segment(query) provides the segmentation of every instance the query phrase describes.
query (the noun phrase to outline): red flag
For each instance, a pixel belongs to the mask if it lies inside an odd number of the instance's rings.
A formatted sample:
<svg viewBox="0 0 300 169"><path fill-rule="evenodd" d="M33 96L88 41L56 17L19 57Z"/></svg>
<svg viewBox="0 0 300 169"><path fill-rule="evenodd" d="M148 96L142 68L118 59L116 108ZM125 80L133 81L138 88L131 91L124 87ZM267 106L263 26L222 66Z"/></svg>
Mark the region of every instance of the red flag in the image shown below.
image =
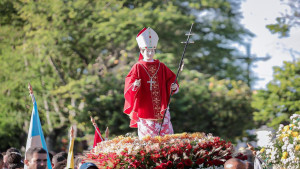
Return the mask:
<svg viewBox="0 0 300 169"><path fill-rule="evenodd" d="M95 129L94 142L93 147L97 146L97 144L103 141L104 141L104 140L98 127L95 127Z"/></svg>

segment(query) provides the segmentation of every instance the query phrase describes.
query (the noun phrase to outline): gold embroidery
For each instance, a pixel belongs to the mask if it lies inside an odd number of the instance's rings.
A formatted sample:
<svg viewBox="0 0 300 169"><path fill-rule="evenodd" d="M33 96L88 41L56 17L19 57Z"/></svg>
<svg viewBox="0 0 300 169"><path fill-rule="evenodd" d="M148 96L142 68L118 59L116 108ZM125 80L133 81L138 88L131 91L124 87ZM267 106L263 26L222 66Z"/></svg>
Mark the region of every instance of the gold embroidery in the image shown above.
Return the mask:
<svg viewBox="0 0 300 169"><path fill-rule="evenodd" d="M151 91L152 99L154 117L157 119L161 119L161 113L160 115L161 106L161 102L160 93L158 77L157 76L158 72L157 73L153 78L156 82L157 83L154 83L152 87L153 87ZM155 74L158 68L157 69L156 65L150 65L148 71L149 69L149 73L151 77Z"/></svg>

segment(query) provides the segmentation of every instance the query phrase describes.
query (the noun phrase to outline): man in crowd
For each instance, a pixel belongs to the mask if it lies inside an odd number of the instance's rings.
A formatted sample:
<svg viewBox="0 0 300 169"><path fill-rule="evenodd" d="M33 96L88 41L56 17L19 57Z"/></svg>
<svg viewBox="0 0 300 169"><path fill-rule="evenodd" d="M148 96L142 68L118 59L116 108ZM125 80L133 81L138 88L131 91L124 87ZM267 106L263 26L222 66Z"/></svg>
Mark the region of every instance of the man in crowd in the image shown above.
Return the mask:
<svg viewBox="0 0 300 169"><path fill-rule="evenodd" d="M22 161L22 155L20 153L14 152L12 152L8 154L7 157L6 161L8 168L9 169L17 169L24 168L24 165Z"/></svg>
<svg viewBox="0 0 300 169"><path fill-rule="evenodd" d="M12 147L8 149L7 150L3 158L3 164L4 162L3 167L3 169L7 169L8 168L7 159L8 155L13 152L16 153L21 154L21 152L17 149L13 147Z"/></svg>
<svg viewBox="0 0 300 169"><path fill-rule="evenodd" d="M29 169L46 169L47 165L47 151L40 147L31 147L26 151L26 155L25 164L28 168Z"/></svg>
<svg viewBox="0 0 300 169"><path fill-rule="evenodd" d="M53 156L52 163L52 167L55 168L58 163L63 162L61 163L66 163L67 165L67 158L68 154L65 152L60 152L58 153Z"/></svg>

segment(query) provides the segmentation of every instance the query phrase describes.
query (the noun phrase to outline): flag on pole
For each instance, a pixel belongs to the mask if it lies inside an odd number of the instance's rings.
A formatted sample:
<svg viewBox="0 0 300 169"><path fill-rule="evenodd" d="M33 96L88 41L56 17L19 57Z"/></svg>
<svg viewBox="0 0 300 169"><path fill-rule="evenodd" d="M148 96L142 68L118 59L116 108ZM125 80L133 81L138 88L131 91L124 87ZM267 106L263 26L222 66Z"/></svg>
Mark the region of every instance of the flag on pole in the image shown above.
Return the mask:
<svg viewBox="0 0 300 169"><path fill-rule="evenodd" d="M104 140L98 127L96 125L95 127L94 142L93 147L98 146L96 145Z"/></svg>
<svg viewBox="0 0 300 169"><path fill-rule="evenodd" d="M74 130L72 126L71 128L70 135L70 139L69 148L67 162L67 166L66 168L68 169L72 168L70 169L74 169L74 155L73 150L75 137L74 136Z"/></svg>
<svg viewBox="0 0 300 169"><path fill-rule="evenodd" d="M104 140L98 127L93 117L91 116L90 115L91 121L95 129L94 140L93 149L96 145L97 147L97 144L103 141L104 141Z"/></svg>
<svg viewBox="0 0 300 169"><path fill-rule="evenodd" d="M43 133L39 116L36 101L32 91L30 95L32 95L31 96L33 104L33 108L31 118L27 141L26 148L26 152L29 148L34 147L41 147L45 150L47 151L47 163L48 169L52 169L51 162L49 156L49 155ZM25 164L24 169L27 169L27 167ZM30 87L31 89L31 86Z"/></svg>

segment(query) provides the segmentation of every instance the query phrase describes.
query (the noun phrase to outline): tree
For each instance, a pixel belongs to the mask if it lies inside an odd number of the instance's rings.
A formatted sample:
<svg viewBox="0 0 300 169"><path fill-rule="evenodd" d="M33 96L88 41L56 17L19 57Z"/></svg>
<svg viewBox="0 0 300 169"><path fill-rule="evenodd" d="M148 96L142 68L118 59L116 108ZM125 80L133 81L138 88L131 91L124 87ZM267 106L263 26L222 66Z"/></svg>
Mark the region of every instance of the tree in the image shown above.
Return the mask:
<svg viewBox="0 0 300 169"><path fill-rule="evenodd" d="M262 124L267 124L268 126L276 128L282 123L288 123L289 117L293 114L300 114L300 76L299 78L300 70L300 62L299 59L296 63L284 62L283 67L274 67L274 72L273 79L267 86L267 90L259 90L253 97L254 100L252 104L255 109L256 107L256 112L254 112L254 120Z"/></svg>
<svg viewBox="0 0 300 169"><path fill-rule="evenodd" d="M234 142L238 139L247 136L246 129L249 129L253 127L253 123L248 123L253 121L252 116L252 109L250 104L251 100L251 94L249 86L244 82L240 81L228 80L224 79L220 80L197 72L188 70L183 72L183 78L180 82L181 87L180 90L180 94L176 95L173 103L170 107L172 115L172 121L174 124L174 131L181 132L187 131L192 132L202 131L208 133L212 133L223 138Z"/></svg>
<svg viewBox="0 0 300 169"><path fill-rule="evenodd" d="M300 0L281 0L283 3L289 7L289 11L282 14L282 16L276 18L276 22L278 23L266 25L268 26L266 27L273 33L277 33L282 37L290 36L289 35L290 30L292 27L296 27L300 26Z"/></svg>

